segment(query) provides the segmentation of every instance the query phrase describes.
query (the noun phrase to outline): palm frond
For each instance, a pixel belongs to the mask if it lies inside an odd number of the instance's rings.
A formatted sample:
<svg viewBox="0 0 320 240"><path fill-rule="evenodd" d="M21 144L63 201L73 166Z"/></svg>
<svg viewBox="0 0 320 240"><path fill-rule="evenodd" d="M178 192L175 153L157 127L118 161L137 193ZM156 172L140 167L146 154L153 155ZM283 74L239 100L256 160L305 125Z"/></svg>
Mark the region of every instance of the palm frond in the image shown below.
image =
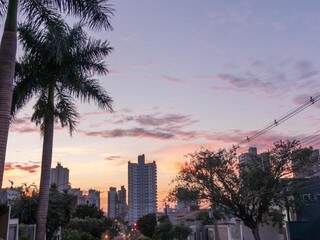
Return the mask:
<svg viewBox="0 0 320 240"><path fill-rule="evenodd" d="M25 24L27 23L23 24L18 25L18 34L19 40L23 47L27 55L33 55L39 51L44 45L44 37L45 33L43 29L39 29L35 26L31 24Z"/></svg>
<svg viewBox="0 0 320 240"><path fill-rule="evenodd" d="M48 106L48 97L47 92L46 90L42 90L38 99L33 107L34 111L32 115L31 120L33 123L34 121L37 126L40 126L41 132L43 132L45 125L44 126L46 117L51 116L52 116L52 112Z"/></svg>
<svg viewBox="0 0 320 240"><path fill-rule="evenodd" d="M108 41L95 40L89 39L89 40L86 45L82 46L79 52L80 55L81 53L81 57L84 58L90 59L92 61L102 60L102 59L110 54L113 49Z"/></svg>
<svg viewBox="0 0 320 240"><path fill-rule="evenodd" d="M57 98L57 103L55 107L55 117L60 123L62 127L66 127L65 126L69 127L69 131L70 135L76 130L76 126L78 122L77 120L79 116L78 112L76 110L76 106L73 101L73 98L69 95L65 94L63 90L57 88L57 93L56 100Z"/></svg>
<svg viewBox="0 0 320 240"><path fill-rule="evenodd" d="M3 15L4 16L5 13L7 9L7 4L9 3L5 0L0 0L0 19Z"/></svg>
<svg viewBox="0 0 320 240"><path fill-rule="evenodd" d="M16 63L16 75L14 85L13 93L12 97L11 114L14 118L14 116L17 112L19 110L24 107L27 103L34 95L36 93L37 85L34 80L29 78L29 75L25 74L24 66L19 63Z"/></svg>
<svg viewBox="0 0 320 240"><path fill-rule="evenodd" d="M21 6L20 8L22 12L25 16L28 22L33 23L31 24L37 27L38 27L42 24L49 25L47 24L52 24L60 21L61 17L54 5L49 2L50 1L36 0L21 0L20 4Z"/></svg>
<svg viewBox="0 0 320 240"><path fill-rule="evenodd" d="M109 95L99 83L98 81L99 80L86 78L82 76L81 78L77 79L79 81L75 81L69 82L69 88L70 94L72 94L77 98L79 98L82 102L86 102L89 103L93 101L97 104L99 108L113 112L112 104L113 100L112 99Z"/></svg>
<svg viewBox="0 0 320 240"><path fill-rule="evenodd" d="M69 31L68 38L67 42L71 49L72 48L77 48L77 46L80 46L85 45L86 42L88 38L86 33L83 29L83 24L79 23L76 23Z"/></svg>
<svg viewBox="0 0 320 240"><path fill-rule="evenodd" d="M68 14L76 15L80 17L82 22L87 25L91 28L100 29L98 28L113 29L110 22L110 18L114 15L114 10L108 0L51 0L52 4L58 7L59 10Z"/></svg>
<svg viewBox="0 0 320 240"><path fill-rule="evenodd" d="M113 49L108 41L99 41L90 39L84 44L77 46L75 51L73 52L71 57L72 59L72 64L76 66L82 70L85 73L92 75L96 73L100 75L104 75L108 73L108 70L103 59L110 54Z"/></svg>

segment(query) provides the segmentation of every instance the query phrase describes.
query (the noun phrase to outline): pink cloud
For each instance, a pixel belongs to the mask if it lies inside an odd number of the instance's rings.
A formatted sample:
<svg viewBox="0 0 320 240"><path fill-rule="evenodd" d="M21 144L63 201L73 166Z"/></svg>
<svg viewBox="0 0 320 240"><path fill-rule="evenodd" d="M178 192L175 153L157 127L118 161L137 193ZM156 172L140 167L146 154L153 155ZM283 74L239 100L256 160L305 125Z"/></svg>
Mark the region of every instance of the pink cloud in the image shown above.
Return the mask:
<svg viewBox="0 0 320 240"><path fill-rule="evenodd" d="M174 137L174 135L169 133L153 130L149 130L141 128L132 128L130 129L115 129L111 130L95 131L82 131L84 130L80 131L87 136L97 136L105 138L110 138L129 137L133 137L150 138L163 140L168 139L170 139Z"/></svg>
<svg viewBox="0 0 320 240"><path fill-rule="evenodd" d="M33 173L37 172L37 171L40 167L40 165L39 164L25 163L18 163L10 162L5 164L5 171L19 170L24 171L29 173Z"/></svg>
<svg viewBox="0 0 320 240"><path fill-rule="evenodd" d="M275 90L276 89L272 82L266 82L262 81L255 76L240 77L230 74L218 74L217 78L225 83L230 87L234 89L250 90L255 89L260 90L264 92L271 92Z"/></svg>

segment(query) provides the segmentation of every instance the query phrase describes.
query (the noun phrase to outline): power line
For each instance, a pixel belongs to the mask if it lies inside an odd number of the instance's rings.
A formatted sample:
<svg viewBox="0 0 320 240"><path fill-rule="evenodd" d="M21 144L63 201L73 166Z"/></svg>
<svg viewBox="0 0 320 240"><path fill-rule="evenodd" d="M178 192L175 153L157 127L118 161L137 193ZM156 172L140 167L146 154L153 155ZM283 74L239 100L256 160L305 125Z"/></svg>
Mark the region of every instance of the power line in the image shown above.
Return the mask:
<svg viewBox="0 0 320 240"><path fill-rule="evenodd" d="M306 102L298 107L290 111L286 114L275 120L264 128L260 130L253 135L249 137L249 136L244 140L239 143L239 145L250 142L255 139L259 137L267 132L285 122L301 112L306 109L313 105L317 102L320 101L320 94L313 97L309 97L311 98Z"/></svg>
<svg viewBox="0 0 320 240"><path fill-rule="evenodd" d="M306 145L307 145L315 141L316 139L317 141L320 137L320 130L316 131L310 135L300 139L297 140L299 140L301 144Z"/></svg>

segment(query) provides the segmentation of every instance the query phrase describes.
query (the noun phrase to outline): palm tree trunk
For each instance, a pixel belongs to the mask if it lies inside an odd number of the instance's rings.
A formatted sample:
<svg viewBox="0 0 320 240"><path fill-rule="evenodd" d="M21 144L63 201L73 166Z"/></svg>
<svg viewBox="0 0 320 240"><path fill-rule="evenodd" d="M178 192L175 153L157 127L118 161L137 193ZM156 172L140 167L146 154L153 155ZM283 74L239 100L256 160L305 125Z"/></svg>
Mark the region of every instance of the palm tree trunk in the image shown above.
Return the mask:
<svg viewBox="0 0 320 240"><path fill-rule="evenodd" d="M36 236L36 240L45 240L46 232L46 227L48 207L49 198L50 182L50 175L52 159L53 142L54 130L54 118L53 114L54 106L54 91L52 87L48 91L48 112L50 112L45 118L43 134L43 147L42 158L41 173L39 193L39 204L37 210L37 221Z"/></svg>
<svg viewBox="0 0 320 240"><path fill-rule="evenodd" d="M17 44L17 10L18 0L10 0L9 2L7 15L5 23L5 27L1 41L0 50L0 188L1 190L3 179L4 169L8 135L10 119L10 114L12 95L13 84L13 80L15 68L15 64Z"/></svg>

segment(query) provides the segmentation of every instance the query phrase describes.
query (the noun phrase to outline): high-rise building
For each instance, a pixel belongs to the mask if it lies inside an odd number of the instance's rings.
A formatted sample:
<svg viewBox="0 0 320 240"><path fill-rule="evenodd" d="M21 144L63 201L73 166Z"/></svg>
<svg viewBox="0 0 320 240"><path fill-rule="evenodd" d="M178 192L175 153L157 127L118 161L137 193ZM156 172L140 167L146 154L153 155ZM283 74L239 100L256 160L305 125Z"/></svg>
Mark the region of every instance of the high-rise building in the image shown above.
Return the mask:
<svg viewBox="0 0 320 240"><path fill-rule="evenodd" d="M117 199L118 197L118 218L125 220L127 216L128 211L128 207L126 197L126 190L124 186L123 187L122 185L120 190L118 190Z"/></svg>
<svg viewBox="0 0 320 240"><path fill-rule="evenodd" d="M110 187L108 193L108 217L112 219L116 218L118 214L118 202L117 189L114 187Z"/></svg>
<svg viewBox="0 0 320 240"><path fill-rule="evenodd" d="M125 220L127 215L127 208L126 194L126 190L124 186L121 186L121 189L117 191L118 190L114 187L110 187L108 193L108 217L113 219L117 218L120 219Z"/></svg>
<svg viewBox="0 0 320 240"><path fill-rule="evenodd" d="M63 192L64 190L68 190L70 186L69 185L69 170L68 168L64 168L59 162L56 167L57 168L51 168L50 177L50 186L54 185L56 186L58 191Z"/></svg>
<svg viewBox="0 0 320 240"><path fill-rule="evenodd" d="M134 163L128 162L128 194L129 216L129 222L134 223L140 218L145 215L151 213L156 213L157 209L157 170L155 162L149 163L145 163L145 156L141 154L138 158L138 163Z"/></svg>

